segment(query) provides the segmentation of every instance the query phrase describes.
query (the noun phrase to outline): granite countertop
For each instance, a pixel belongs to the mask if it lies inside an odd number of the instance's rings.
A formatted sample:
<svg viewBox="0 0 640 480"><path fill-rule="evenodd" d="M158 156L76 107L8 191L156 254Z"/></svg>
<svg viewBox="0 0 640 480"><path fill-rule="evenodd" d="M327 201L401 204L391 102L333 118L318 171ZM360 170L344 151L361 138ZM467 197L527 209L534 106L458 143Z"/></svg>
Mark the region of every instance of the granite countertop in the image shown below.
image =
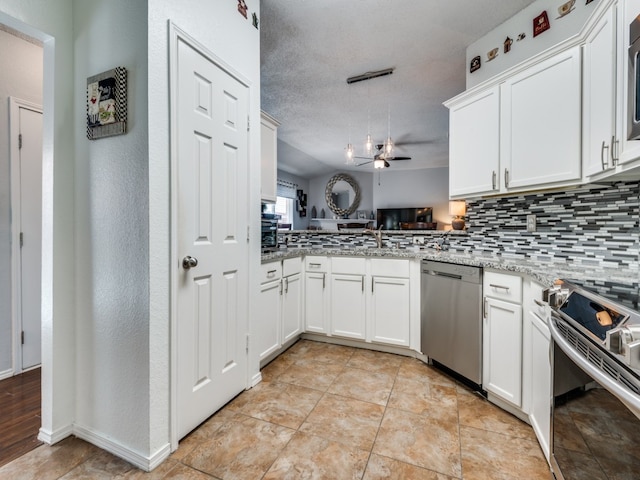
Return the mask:
<svg viewBox="0 0 640 480"><path fill-rule="evenodd" d="M638 287L638 272L631 272L609 267L588 266L555 262L546 262L514 258L476 255L471 253L431 250L420 250L381 248L357 248L337 248L333 249L317 248L290 248L262 254L262 262L308 255L402 258L420 260L431 260L457 264L481 267L528 275L544 285L552 285L554 281L559 278L593 282L609 282Z"/></svg>

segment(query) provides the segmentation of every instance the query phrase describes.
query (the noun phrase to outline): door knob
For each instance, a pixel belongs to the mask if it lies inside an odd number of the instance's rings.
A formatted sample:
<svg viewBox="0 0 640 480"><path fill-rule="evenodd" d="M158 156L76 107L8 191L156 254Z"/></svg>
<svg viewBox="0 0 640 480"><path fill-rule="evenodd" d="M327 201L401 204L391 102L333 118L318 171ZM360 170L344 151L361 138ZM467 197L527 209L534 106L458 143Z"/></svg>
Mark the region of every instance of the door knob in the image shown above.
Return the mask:
<svg viewBox="0 0 640 480"><path fill-rule="evenodd" d="M190 256L185 256L182 263L183 268L186 270L190 269L197 266L199 261L195 258Z"/></svg>

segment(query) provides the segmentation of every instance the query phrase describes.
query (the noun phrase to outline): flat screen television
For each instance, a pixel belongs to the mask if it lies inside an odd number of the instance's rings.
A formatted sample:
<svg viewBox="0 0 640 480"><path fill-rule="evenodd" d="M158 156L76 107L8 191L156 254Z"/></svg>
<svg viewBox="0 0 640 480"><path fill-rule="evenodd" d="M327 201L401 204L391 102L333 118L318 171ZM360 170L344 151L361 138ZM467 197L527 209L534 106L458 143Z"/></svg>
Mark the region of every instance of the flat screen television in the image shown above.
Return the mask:
<svg viewBox="0 0 640 480"><path fill-rule="evenodd" d="M382 230L401 230L405 229L416 230L432 230L437 228L437 222L433 222L432 215L432 207L423 207L421 208L391 208L377 209L377 227L382 226Z"/></svg>

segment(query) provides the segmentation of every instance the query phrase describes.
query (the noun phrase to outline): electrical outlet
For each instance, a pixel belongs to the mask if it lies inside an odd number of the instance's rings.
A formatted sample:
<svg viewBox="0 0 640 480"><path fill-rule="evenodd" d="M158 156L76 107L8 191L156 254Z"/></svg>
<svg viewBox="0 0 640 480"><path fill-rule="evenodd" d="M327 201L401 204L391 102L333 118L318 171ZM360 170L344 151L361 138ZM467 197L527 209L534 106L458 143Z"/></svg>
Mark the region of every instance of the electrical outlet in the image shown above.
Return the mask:
<svg viewBox="0 0 640 480"><path fill-rule="evenodd" d="M425 243L425 238L422 236L413 236L413 244L416 245L424 245Z"/></svg>
<svg viewBox="0 0 640 480"><path fill-rule="evenodd" d="M527 232L535 232L536 230L536 215L534 214L529 214L531 215L527 215Z"/></svg>

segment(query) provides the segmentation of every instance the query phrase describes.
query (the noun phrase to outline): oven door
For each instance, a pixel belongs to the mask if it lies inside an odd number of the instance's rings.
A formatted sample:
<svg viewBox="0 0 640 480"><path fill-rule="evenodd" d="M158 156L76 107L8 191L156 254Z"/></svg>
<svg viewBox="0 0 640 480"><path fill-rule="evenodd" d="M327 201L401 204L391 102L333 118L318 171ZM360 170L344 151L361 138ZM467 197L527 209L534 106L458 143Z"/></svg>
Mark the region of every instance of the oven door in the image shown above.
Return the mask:
<svg viewBox="0 0 640 480"><path fill-rule="evenodd" d="M621 387L613 377L621 378L620 374L613 371L613 360L603 351L576 331L568 332L565 328L573 328L554 315L550 323L552 339L553 385L552 432L552 454L551 461L553 473L558 480L637 478L640 473L640 424L638 404L640 397L629 388Z"/></svg>

